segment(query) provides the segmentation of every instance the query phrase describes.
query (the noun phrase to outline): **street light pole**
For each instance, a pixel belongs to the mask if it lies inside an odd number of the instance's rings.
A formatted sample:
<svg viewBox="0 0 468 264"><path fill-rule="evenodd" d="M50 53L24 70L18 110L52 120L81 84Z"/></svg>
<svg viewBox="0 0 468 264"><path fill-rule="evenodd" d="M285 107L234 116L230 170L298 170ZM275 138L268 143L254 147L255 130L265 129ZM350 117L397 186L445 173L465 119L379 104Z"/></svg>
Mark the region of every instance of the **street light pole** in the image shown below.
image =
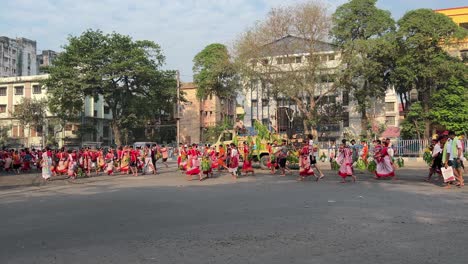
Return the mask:
<svg viewBox="0 0 468 264"><path fill-rule="evenodd" d="M177 93L176 112L176 119L177 125L176 123L177 128L176 139L177 143L176 147L178 148L180 143L180 113L179 115L180 109L180 74L179 70L176 71L177 75L176 77L177 83Z"/></svg>

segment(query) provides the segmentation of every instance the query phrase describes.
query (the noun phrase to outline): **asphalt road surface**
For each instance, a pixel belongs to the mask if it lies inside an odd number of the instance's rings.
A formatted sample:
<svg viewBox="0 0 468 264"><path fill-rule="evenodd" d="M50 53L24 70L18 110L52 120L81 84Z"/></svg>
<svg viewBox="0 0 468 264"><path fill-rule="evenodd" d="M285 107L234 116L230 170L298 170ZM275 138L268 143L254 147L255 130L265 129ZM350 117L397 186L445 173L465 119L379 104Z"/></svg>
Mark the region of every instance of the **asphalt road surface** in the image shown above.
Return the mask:
<svg viewBox="0 0 468 264"><path fill-rule="evenodd" d="M340 184L335 172L326 171L327 177L321 182L297 182L295 176L280 177L259 173L255 176L234 180L226 174L201 182L187 182L181 174L167 169L161 175L134 177L122 176L72 184L50 184L32 189L0 191L0 264L39 263L289 263L468 263L468 189L455 188L447 190L437 185L421 182L426 168L408 168L399 171L401 181L374 181L369 174L359 174L360 181L355 184Z"/></svg>

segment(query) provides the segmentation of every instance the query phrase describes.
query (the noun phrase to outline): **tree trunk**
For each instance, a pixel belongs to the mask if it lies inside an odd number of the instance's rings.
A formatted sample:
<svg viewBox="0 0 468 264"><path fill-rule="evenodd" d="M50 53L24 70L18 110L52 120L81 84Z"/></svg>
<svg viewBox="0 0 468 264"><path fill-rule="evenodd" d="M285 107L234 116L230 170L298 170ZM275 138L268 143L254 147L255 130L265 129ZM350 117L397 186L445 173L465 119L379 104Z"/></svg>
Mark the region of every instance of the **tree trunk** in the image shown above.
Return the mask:
<svg viewBox="0 0 468 264"><path fill-rule="evenodd" d="M429 113L430 108L429 110L430 93L429 90L426 90L422 95L422 103L424 114L424 120L425 128L423 137L425 140L429 139L431 131L431 122L426 114Z"/></svg>
<svg viewBox="0 0 468 264"><path fill-rule="evenodd" d="M114 122L112 122L111 125L113 133L114 138L114 142L117 146L121 146L122 144L122 137L120 129L116 123Z"/></svg>
<svg viewBox="0 0 468 264"><path fill-rule="evenodd" d="M363 136L367 137L368 131L368 123L369 123L367 114L367 110L365 108L361 108L360 110L361 116L361 131L360 135Z"/></svg>

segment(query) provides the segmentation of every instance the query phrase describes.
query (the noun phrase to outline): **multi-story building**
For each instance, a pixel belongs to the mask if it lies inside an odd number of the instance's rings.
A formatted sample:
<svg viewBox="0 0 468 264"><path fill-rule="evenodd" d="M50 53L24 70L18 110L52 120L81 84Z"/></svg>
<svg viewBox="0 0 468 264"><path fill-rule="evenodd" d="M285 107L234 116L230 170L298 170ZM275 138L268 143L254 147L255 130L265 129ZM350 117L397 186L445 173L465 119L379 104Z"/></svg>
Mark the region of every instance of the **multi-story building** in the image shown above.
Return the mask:
<svg viewBox="0 0 468 264"><path fill-rule="evenodd" d="M53 63L58 54L54 51L50 50L43 50L42 53L37 55L37 64L38 74L41 74L41 67L44 67L53 65Z"/></svg>
<svg viewBox="0 0 468 264"><path fill-rule="evenodd" d="M305 42L301 39L293 36L287 36L272 43L274 45L293 47L293 53L286 49L275 50L273 56L263 58L263 64L276 68L272 71L289 71L289 69L296 71L308 63L312 56L315 58L314 63L319 63L320 75L324 75L319 82L314 96L318 97L325 91L331 91L321 101L321 105L316 108L322 110L317 112L321 120L316 126L318 137L322 140L337 139L347 135L358 137L361 133L361 115L357 108L357 104L346 89L330 89L333 85L335 73L341 64L341 54L335 45L324 42L318 43L317 48L312 55L306 50L301 51L301 44L289 44L296 42ZM304 128L298 105L292 100L281 94L273 94L270 88L272 84L263 83L260 79L251 79L244 82L244 93L238 99L242 104L245 111L244 124L248 129L253 130L254 121L257 120L269 127L271 131L294 134L303 133ZM375 99L373 105L368 112L368 118L372 128L377 131L380 126L399 127L399 103L394 89L389 89L384 99Z"/></svg>
<svg viewBox="0 0 468 264"><path fill-rule="evenodd" d="M468 30L468 5L463 7L459 7L435 10L435 12L443 14L449 17L459 26ZM462 59L466 62L468 62L468 37L463 40L459 41L454 41L446 46L448 52L453 56L458 57Z"/></svg>
<svg viewBox="0 0 468 264"><path fill-rule="evenodd" d="M196 91L197 89L195 83L183 83L181 87L186 102L181 103L179 116L180 118L180 142L187 143L199 143L203 141L205 131L211 127L222 124L225 122L232 124L235 122L236 110L236 101L235 97L226 99L222 99L213 95L202 100L196 97Z"/></svg>
<svg viewBox="0 0 468 264"><path fill-rule="evenodd" d="M112 140L112 133L109 124L112 116L102 99L96 101L90 97L85 100L83 112L80 120L67 124L63 127L55 116L47 110L44 123L39 127L22 126L20 122L14 118L12 114L15 110L15 105L19 104L22 98L30 98L39 100L47 98L47 88L41 85L42 81L48 78L48 75L36 75L34 76L12 77L0 78L0 127L9 129L8 135L11 141L17 142L24 146L43 146L48 140L53 139L59 146L66 145L79 145L83 142L89 141L96 142L101 142L105 145L111 144Z"/></svg>
<svg viewBox="0 0 468 264"><path fill-rule="evenodd" d="M36 42L25 38L21 38L13 39L7 37L1 36L0 39L0 77L24 76L35 75L37 74Z"/></svg>

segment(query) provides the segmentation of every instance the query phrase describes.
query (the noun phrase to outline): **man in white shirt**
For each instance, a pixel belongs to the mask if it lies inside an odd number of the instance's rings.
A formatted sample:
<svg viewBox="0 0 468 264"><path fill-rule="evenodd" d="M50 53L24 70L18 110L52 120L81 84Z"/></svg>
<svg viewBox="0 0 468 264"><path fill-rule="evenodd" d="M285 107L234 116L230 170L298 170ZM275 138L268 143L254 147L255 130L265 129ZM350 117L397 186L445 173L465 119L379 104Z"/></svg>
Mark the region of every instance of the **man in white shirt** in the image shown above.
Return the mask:
<svg viewBox="0 0 468 264"><path fill-rule="evenodd" d="M447 141L448 146L447 146L446 150L448 158L445 162L445 166L451 166L453 169L454 174L457 179L458 183L457 186L461 187L464 186L463 170L461 165L462 149L462 145L461 141L457 138L454 131L450 131L449 134L449 141Z"/></svg>

